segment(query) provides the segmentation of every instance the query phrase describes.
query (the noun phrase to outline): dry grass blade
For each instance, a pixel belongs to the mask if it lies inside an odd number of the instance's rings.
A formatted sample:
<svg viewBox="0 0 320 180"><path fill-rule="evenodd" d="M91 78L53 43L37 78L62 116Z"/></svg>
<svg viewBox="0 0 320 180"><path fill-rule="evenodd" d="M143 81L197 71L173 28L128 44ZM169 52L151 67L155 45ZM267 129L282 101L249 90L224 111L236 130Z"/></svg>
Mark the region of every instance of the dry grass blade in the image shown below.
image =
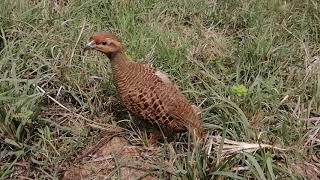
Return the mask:
<svg viewBox="0 0 320 180"><path fill-rule="evenodd" d="M79 42L84 30L86 22L86 21L84 18L82 25L82 27L76 42L73 48L69 61L69 65L73 64L72 63L72 59L73 59L76 48Z"/></svg>
<svg viewBox="0 0 320 180"><path fill-rule="evenodd" d="M280 151L287 151L288 149L281 148L273 145L257 143L252 143L233 141L234 140L224 139L224 141L221 136L212 136L208 138L213 139L209 141L211 142L208 149L212 149L211 145L212 146L214 145L219 146L223 141L222 150L222 154L225 156L227 156L241 153L245 152L249 153L254 152L261 149L272 149Z"/></svg>
<svg viewBox="0 0 320 180"><path fill-rule="evenodd" d="M107 130L113 132L121 132L125 131L125 129L108 124L103 124L95 122L94 121L87 118L81 115L74 112L62 104L54 98L46 93L41 87L37 86L36 86L39 91L45 94L46 94L47 97L64 109L73 114L73 115L86 121L90 127L103 130Z"/></svg>

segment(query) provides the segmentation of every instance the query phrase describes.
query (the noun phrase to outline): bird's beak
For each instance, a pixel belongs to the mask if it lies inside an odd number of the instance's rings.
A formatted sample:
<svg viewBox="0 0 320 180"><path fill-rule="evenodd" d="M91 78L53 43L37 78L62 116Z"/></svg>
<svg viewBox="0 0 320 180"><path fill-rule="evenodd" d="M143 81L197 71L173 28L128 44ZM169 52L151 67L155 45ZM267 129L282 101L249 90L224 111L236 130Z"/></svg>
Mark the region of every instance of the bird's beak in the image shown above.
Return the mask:
<svg viewBox="0 0 320 180"><path fill-rule="evenodd" d="M84 51L88 51L86 50L92 49L96 47L96 45L94 41L89 42L88 45L87 43L83 49Z"/></svg>

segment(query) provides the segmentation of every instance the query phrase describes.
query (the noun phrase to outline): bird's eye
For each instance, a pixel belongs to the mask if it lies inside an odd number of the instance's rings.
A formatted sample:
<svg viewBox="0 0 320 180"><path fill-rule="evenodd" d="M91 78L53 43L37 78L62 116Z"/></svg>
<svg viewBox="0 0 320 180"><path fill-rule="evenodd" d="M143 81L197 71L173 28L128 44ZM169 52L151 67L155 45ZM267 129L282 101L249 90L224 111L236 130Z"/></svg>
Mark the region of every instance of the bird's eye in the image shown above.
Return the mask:
<svg viewBox="0 0 320 180"><path fill-rule="evenodd" d="M107 43L108 42L104 41L103 40L102 45L107 45Z"/></svg>

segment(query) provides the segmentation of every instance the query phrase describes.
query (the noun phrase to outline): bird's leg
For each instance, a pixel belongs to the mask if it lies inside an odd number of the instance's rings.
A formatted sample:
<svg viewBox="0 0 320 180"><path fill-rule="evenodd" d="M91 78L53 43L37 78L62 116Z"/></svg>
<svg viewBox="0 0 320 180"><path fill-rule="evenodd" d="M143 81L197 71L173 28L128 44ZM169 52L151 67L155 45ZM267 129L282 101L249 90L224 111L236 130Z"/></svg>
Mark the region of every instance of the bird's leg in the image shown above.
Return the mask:
<svg viewBox="0 0 320 180"><path fill-rule="evenodd" d="M162 139L163 141L164 137L161 131L155 130L157 131L151 132L150 132L149 136L147 138L147 145L154 146L159 145Z"/></svg>
<svg viewBox="0 0 320 180"><path fill-rule="evenodd" d="M173 131L172 131L168 129L164 129L161 128L157 129L153 129L153 131L149 133L149 135L147 137L147 143L151 145L159 145L161 141L165 143L169 141L169 142L173 140L175 136L174 135Z"/></svg>

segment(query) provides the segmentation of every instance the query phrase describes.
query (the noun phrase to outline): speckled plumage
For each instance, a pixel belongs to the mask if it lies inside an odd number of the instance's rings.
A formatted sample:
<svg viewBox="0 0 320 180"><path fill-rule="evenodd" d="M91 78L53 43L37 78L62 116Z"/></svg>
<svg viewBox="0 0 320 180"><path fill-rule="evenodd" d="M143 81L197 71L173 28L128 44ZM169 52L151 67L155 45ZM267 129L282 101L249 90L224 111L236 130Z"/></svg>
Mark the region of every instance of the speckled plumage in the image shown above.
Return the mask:
<svg viewBox="0 0 320 180"><path fill-rule="evenodd" d="M119 47L119 50L113 52L105 51L101 48L98 50L106 54L110 59L112 68L113 78L115 84L121 101L131 113L153 124L158 124L162 127L170 130L174 132L182 132L187 130L191 131L195 131L197 137L202 137L203 133L202 124L199 115L184 96L176 85L170 81L168 77L150 65L136 63L128 60L120 43L119 39L112 34L106 33L99 33L101 34L96 34L90 39L96 42L102 42L106 39L110 42L106 43L112 45L113 40Z"/></svg>

